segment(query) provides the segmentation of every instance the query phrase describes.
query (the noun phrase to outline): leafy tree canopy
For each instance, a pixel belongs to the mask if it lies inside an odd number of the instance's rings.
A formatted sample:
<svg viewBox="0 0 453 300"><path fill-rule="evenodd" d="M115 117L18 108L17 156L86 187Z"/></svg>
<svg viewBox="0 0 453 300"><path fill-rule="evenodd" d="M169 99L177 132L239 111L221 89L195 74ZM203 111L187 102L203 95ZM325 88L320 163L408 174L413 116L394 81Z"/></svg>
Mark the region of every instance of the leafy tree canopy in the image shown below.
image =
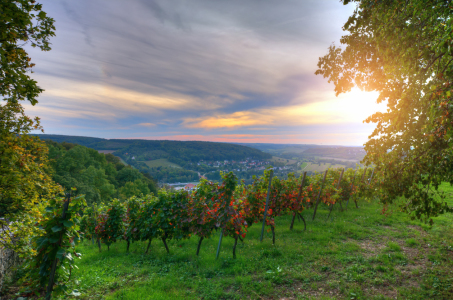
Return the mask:
<svg viewBox="0 0 453 300"><path fill-rule="evenodd" d="M75 187L78 194L84 194L87 202L89 205L103 201L109 201L115 198L125 199L135 195L136 196L145 195L151 192L157 194L157 186L152 177L145 175L138 170L122 164L118 158L110 154L105 155L93 149L78 145L66 143L59 143L48 140L46 142L49 149L49 157L52 168L53 180L61 185L64 189L68 191Z"/></svg>
<svg viewBox="0 0 453 300"><path fill-rule="evenodd" d="M11 1L0 1L0 8L0 90L4 100L15 102L26 99L34 106L37 102L37 96L43 91L37 85L35 81L29 77L27 73L34 65L23 46L29 43L33 47L37 47L44 51L50 50L49 38L55 35L54 19L48 17L42 9L42 5L33 0L13 0Z"/></svg>
<svg viewBox="0 0 453 300"><path fill-rule="evenodd" d="M59 190L47 174L47 147L37 138L26 135L33 129L41 129L38 118L32 119L26 116L23 107L19 101L28 101L34 106L37 102L37 96L43 91L27 73L34 65L24 48L27 43L44 51L50 50L49 43L49 38L54 35L53 19L49 17L41 10L42 6L34 1L26 0L13 0L9 1L0 1L0 135L0 218L0 225L3 232L1 239L2 246L12 248L21 253L27 252L27 240L37 229L33 222L41 215L41 209L50 195L56 194ZM5 232L12 231L18 242L10 240L13 235Z"/></svg>
<svg viewBox="0 0 453 300"><path fill-rule="evenodd" d="M376 165L376 171L382 178L382 202L389 203L400 196L404 196L406 200L402 207L407 212L418 218L428 219L446 211L451 211L441 195L433 193L442 181L453 183L453 120L451 116L453 112L452 95L453 63L453 18L452 20L453 6L451 0L343 0L343 4L354 3L358 6L343 27L347 34L341 38L342 47L330 46L328 54L319 59L317 74L322 75L335 85L335 94L346 93L356 86L366 91L379 91L378 103L387 102L387 111L375 113L364 121L376 123L376 127L365 146L367 154L363 162Z"/></svg>

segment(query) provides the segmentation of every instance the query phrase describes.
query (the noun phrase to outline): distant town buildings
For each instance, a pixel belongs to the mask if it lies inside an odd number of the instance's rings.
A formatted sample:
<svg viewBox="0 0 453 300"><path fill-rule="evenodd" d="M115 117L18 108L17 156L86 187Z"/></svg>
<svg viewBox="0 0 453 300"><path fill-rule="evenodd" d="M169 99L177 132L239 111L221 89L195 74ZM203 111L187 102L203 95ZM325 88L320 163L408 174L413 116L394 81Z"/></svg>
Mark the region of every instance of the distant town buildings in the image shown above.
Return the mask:
<svg viewBox="0 0 453 300"><path fill-rule="evenodd" d="M196 189L196 185L194 184L188 183L190 184L185 185L184 188L185 191L194 191L192 190Z"/></svg>

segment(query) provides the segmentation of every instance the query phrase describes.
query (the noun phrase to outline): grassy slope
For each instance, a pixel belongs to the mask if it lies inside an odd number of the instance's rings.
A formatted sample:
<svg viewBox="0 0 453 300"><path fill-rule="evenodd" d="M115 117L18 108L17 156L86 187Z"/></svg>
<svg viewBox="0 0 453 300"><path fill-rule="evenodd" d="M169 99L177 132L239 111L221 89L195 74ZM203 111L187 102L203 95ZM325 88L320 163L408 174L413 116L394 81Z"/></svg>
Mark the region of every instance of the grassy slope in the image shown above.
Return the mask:
<svg viewBox="0 0 453 300"><path fill-rule="evenodd" d="M96 150L100 153L107 154L111 154L115 152L115 150Z"/></svg>
<svg viewBox="0 0 453 300"><path fill-rule="evenodd" d="M286 164L284 165L289 165L293 164L297 162L296 160L282 158L274 156L273 155L272 159L268 160L272 163L273 162L280 162Z"/></svg>
<svg viewBox="0 0 453 300"><path fill-rule="evenodd" d="M319 165L316 163L308 162L308 166L303 170L305 171L320 172L324 172L326 169L331 168L331 169L338 168L345 168L345 165L337 164L326 163L322 163Z"/></svg>
<svg viewBox="0 0 453 300"><path fill-rule="evenodd" d="M435 219L435 225L431 228L419 222L412 221L405 215L396 211L388 216L380 214L381 206L376 203L364 203L358 210L351 204L346 212L334 211L332 220L326 221L327 211L325 207L318 211L317 220L311 221L312 210L304 213L307 223L307 232L302 231L304 225L296 222L295 231L289 231L290 216L276 219L276 247L271 244L271 234L267 233L263 242L259 242L260 225L256 224L251 228L244 244L240 244L237 252L238 258L233 260L231 250L234 240L225 237L219 260L214 260L218 239L218 232L209 240L204 240L199 259L195 255L197 240L193 238L189 240L170 242L171 255L166 254L161 241L153 241L150 254L144 255L146 243L133 243L129 254L125 253L126 244L122 242L114 244L108 253L104 248L101 254L87 240L78 248L84 255L78 264L79 268L73 275L82 283L77 288L83 292L83 299L281 299L285 297L293 299L397 299L453 299L452 281L453 251L453 215L445 215ZM443 189L449 193L449 202L453 204L453 189L444 185Z"/></svg>
<svg viewBox="0 0 453 300"><path fill-rule="evenodd" d="M172 163L170 162L166 159L158 159L154 160L148 161L143 162L149 167L170 167L181 168L178 164Z"/></svg>

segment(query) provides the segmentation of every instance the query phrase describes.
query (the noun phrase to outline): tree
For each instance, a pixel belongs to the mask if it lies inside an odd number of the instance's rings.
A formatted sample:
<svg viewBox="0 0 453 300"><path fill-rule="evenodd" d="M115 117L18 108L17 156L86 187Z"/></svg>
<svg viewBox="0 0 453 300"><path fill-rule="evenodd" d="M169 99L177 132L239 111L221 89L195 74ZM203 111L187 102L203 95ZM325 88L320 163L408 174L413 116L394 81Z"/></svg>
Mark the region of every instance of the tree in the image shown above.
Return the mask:
<svg viewBox="0 0 453 300"><path fill-rule="evenodd" d="M46 200L61 190L53 182L48 174L50 168L47 161L47 147L38 138L22 134L33 125L33 120L26 118L15 119L15 112L22 107L8 103L0 107L0 133L1 139L0 148L0 228L2 232L0 239L1 246L11 248L20 253L27 252L31 249L26 246L31 236L38 231L34 219L40 217Z"/></svg>
<svg viewBox="0 0 453 300"><path fill-rule="evenodd" d="M335 85L336 95L347 92L356 86L363 90L379 92L378 103L387 101L387 112L378 112L367 118L364 122L378 124L365 145L366 154L363 163L376 165L376 173L381 179L380 189L382 192L381 199L383 203L391 203L400 196L405 196L401 207L415 218L432 221L431 217L452 210L446 203L442 194L434 193L442 181L447 181L453 184L453 124L451 115L453 111L452 99L453 57L453 19L451 18L453 7L452 0L343 0L344 5L354 1L358 6L343 28L348 33L340 39L344 49L331 45L327 55L319 59L317 74L322 75Z"/></svg>
<svg viewBox="0 0 453 300"><path fill-rule="evenodd" d="M141 196L149 194L150 192L147 185L140 180L141 179L137 179L133 182L127 182L124 186L119 189L119 191L122 196L123 197L127 199L133 196Z"/></svg>
<svg viewBox="0 0 453 300"><path fill-rule="evenodd" d="M12 102L16 103L21 100L27 100L34 106L37 102L37 97L43 90L37 86L37 82L29 77L27 73L34 65L23 46L28 43L33 47L37 47L44 51L49 51L50 47L49 38L55 35L54 19L48 17L42 9L42 5L33 0L13 0L0 2L0 54L1 58L0 65L0 90L4 100L8 102Z"/></svg>
<svg viewBox="0 0 453 300"><path fill-rule="evenodd" d="M40 208L47 196L59 191L46 174L47 148L39 139L27 135L32 129L41 129L39 118L32 119L26 116L23 107L19 101L28 101L34 106L37 102L37 97L43 91L27 73L34 65L23 47L28 43L33 47L37 47L44 51L50 50L49 43L49 38L54 35L53 19L48 17L41 9L42 5L36 3L32 0L0 1L0 92L2 99L0 107L0 218L0 225L3 230L13 230L19 242L15 243L11 240L12 234L2 234L1 243L5 246L23 252L29 236L37 228L33 225L33 218L40 215Z"/></svg>

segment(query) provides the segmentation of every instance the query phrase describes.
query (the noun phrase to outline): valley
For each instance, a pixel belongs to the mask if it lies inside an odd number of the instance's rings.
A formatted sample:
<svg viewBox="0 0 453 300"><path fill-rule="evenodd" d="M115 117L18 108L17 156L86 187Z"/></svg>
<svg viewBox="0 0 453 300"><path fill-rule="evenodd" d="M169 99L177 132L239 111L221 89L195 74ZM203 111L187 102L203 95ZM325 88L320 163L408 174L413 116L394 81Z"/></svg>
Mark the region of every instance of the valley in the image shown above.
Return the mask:
<svg viewBox="0 0 453 300"><path fill-rule="evenodd" d="M219 181L221 177L221 172L233 171L239 179L249 184L253 181L253 176L260 176L266 168L273 166L276 176L286 179L289 173L294 173L298 176L305 171L309 175L322 172L329 168L355 168L365 154L362 147L329 146L325 145L266 144L265 143L235 144L206 142L121 139L107 139L88 137L56 135L39 135L42 140L48 139L58 142L74 143L95 149L100 153L111 154L119 158L121 162L151 176L158 183L160 187L180 182L198 182L201 177L213 181Z"/></svg>

